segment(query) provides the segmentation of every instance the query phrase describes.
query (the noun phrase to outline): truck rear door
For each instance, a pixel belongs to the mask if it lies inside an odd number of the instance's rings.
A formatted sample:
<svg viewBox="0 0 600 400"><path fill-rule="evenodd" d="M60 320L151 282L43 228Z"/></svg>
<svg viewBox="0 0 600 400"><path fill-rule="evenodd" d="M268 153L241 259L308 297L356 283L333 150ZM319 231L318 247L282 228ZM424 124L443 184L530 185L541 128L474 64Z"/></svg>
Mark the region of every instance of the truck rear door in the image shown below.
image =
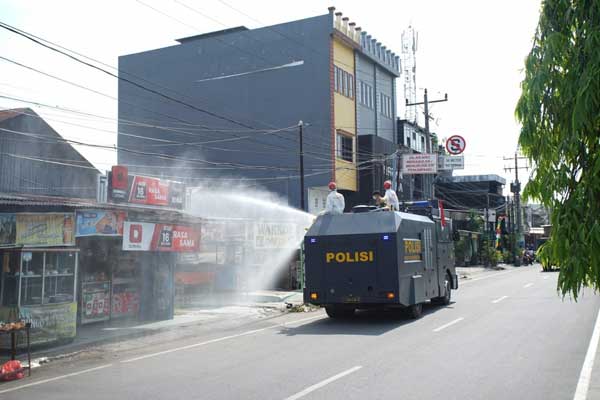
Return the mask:
<svg viewBox="0 0 600 400"><path fill-rule="evenodd" d="M358 236L350 235L328 238L322 245L324 262L323 281L324 298L326 303L357 303L374 301L377 295L378 281L378 266L380 258L378 242L378 235Z"/></svg>

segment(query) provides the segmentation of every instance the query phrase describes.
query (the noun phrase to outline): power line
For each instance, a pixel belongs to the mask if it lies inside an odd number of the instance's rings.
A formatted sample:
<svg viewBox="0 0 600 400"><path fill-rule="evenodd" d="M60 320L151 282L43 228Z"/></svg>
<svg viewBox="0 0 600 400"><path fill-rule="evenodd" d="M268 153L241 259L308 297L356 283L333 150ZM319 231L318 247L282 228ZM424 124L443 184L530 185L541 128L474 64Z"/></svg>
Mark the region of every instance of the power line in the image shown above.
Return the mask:
<svg viewBox="0 0 600 400"><path fill-rule="evenodd" d="M136 135L119 132L115 132L104 130L108 132L121 134L125 136L130 136L157 141L165 141L172 142L171 145L202 145L214 143L230 142L245 139L255 140L255 138L248 136L240 136L236 135L234 138L220 139L201 142L185 142L169 141L165 139L159 139ZM4 98L48 108L57 109L66 112L71 112L79 114L99 117L97 118L111 119L107 117L104 117L80 111L57 106L53 106L42 103L4 95L0 94L0 98ZM279 138L284 138L276 133L289 130L296 127L293 126L274 130L252 131L255 133L265 135L273 135ZM304 151L308 156L315 159L330 161L330 158L324 158L321 156L328 156L328 153L319 153L308 151ZM290 149L273 144L260 142L256 141L257 143L266 145L280 149L282 148L289 151ZM92 129L100 130L102 129L61 121L58 122L72 125L76 125ZM153 126L142 124L143 126L170 131L172 129L158 126ZM198 136L194 133L175 131L175 133L184 133L189 135ZM41 117L22 112L20 113L40 118ZM267 154L273 154L273 152L267 152ZM135 121L128 121L137 124ZM160 146L167 146L166 143ZM122 120L116 119L120 122Z"/></svg>
<svg viewBox="0 0 600 400"><path fill-rule="evenodd" d="M0 27L25 38L37 44L67 57L77 62L106 74L124 82L128 83L138 88L171 101L218 119L232 123L250 129L255 129L255 128L247 124L205 109L196 106L185 101L183 101L133 81L127 78L121 77L107 70L65 52L57 48L42 42L27 34L23 33L0 21Z"/></svg>

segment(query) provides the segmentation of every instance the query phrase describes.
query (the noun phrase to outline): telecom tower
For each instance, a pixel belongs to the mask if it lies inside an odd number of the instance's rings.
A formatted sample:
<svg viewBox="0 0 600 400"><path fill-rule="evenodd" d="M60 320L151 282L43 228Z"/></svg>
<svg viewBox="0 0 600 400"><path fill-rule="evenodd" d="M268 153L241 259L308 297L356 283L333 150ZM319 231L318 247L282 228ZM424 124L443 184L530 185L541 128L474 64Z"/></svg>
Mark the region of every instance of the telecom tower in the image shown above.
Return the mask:
<svg viewBox="0 0 600 400"><path fill-rule="evenodd" d="M416 54L418 43L418 33L409 25L408 29L404 30L402 34L402 66L404 77L404 96L408 103L416 103ZM407 106L405 109L405 119L410 122L417 123L417 110L416 106Z"/></svg>

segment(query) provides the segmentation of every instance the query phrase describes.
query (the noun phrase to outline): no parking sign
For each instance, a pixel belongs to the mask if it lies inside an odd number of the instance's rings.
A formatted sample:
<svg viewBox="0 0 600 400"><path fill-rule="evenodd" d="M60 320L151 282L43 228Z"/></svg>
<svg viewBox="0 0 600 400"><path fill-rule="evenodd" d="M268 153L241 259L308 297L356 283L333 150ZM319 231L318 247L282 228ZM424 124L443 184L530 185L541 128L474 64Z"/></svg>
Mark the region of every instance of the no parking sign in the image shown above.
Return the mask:
<svg viewBox="0 0 600 400"><path fill-rule="evenodd" d="M449 153L453 155L457 155L463 153L465 149L466 145L466 141L465 140L462 136L458 135L454 135L447 139L446 144L446 149Z"/></svg>

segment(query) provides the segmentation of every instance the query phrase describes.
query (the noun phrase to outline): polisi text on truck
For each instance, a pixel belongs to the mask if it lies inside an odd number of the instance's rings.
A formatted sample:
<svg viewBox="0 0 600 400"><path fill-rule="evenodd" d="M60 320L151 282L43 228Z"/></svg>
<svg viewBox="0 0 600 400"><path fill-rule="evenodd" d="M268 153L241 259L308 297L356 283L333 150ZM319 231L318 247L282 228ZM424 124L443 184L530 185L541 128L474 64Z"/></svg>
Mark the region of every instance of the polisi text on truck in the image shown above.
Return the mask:
<svg viewBox="0 0 600 400"><path fill-rule="evenodd" d="M370 262L374 261L374 251L356 251L354 252L326 252L325 256L326 258L326 262L329 263L333 262L340 263Z"/></svg>

